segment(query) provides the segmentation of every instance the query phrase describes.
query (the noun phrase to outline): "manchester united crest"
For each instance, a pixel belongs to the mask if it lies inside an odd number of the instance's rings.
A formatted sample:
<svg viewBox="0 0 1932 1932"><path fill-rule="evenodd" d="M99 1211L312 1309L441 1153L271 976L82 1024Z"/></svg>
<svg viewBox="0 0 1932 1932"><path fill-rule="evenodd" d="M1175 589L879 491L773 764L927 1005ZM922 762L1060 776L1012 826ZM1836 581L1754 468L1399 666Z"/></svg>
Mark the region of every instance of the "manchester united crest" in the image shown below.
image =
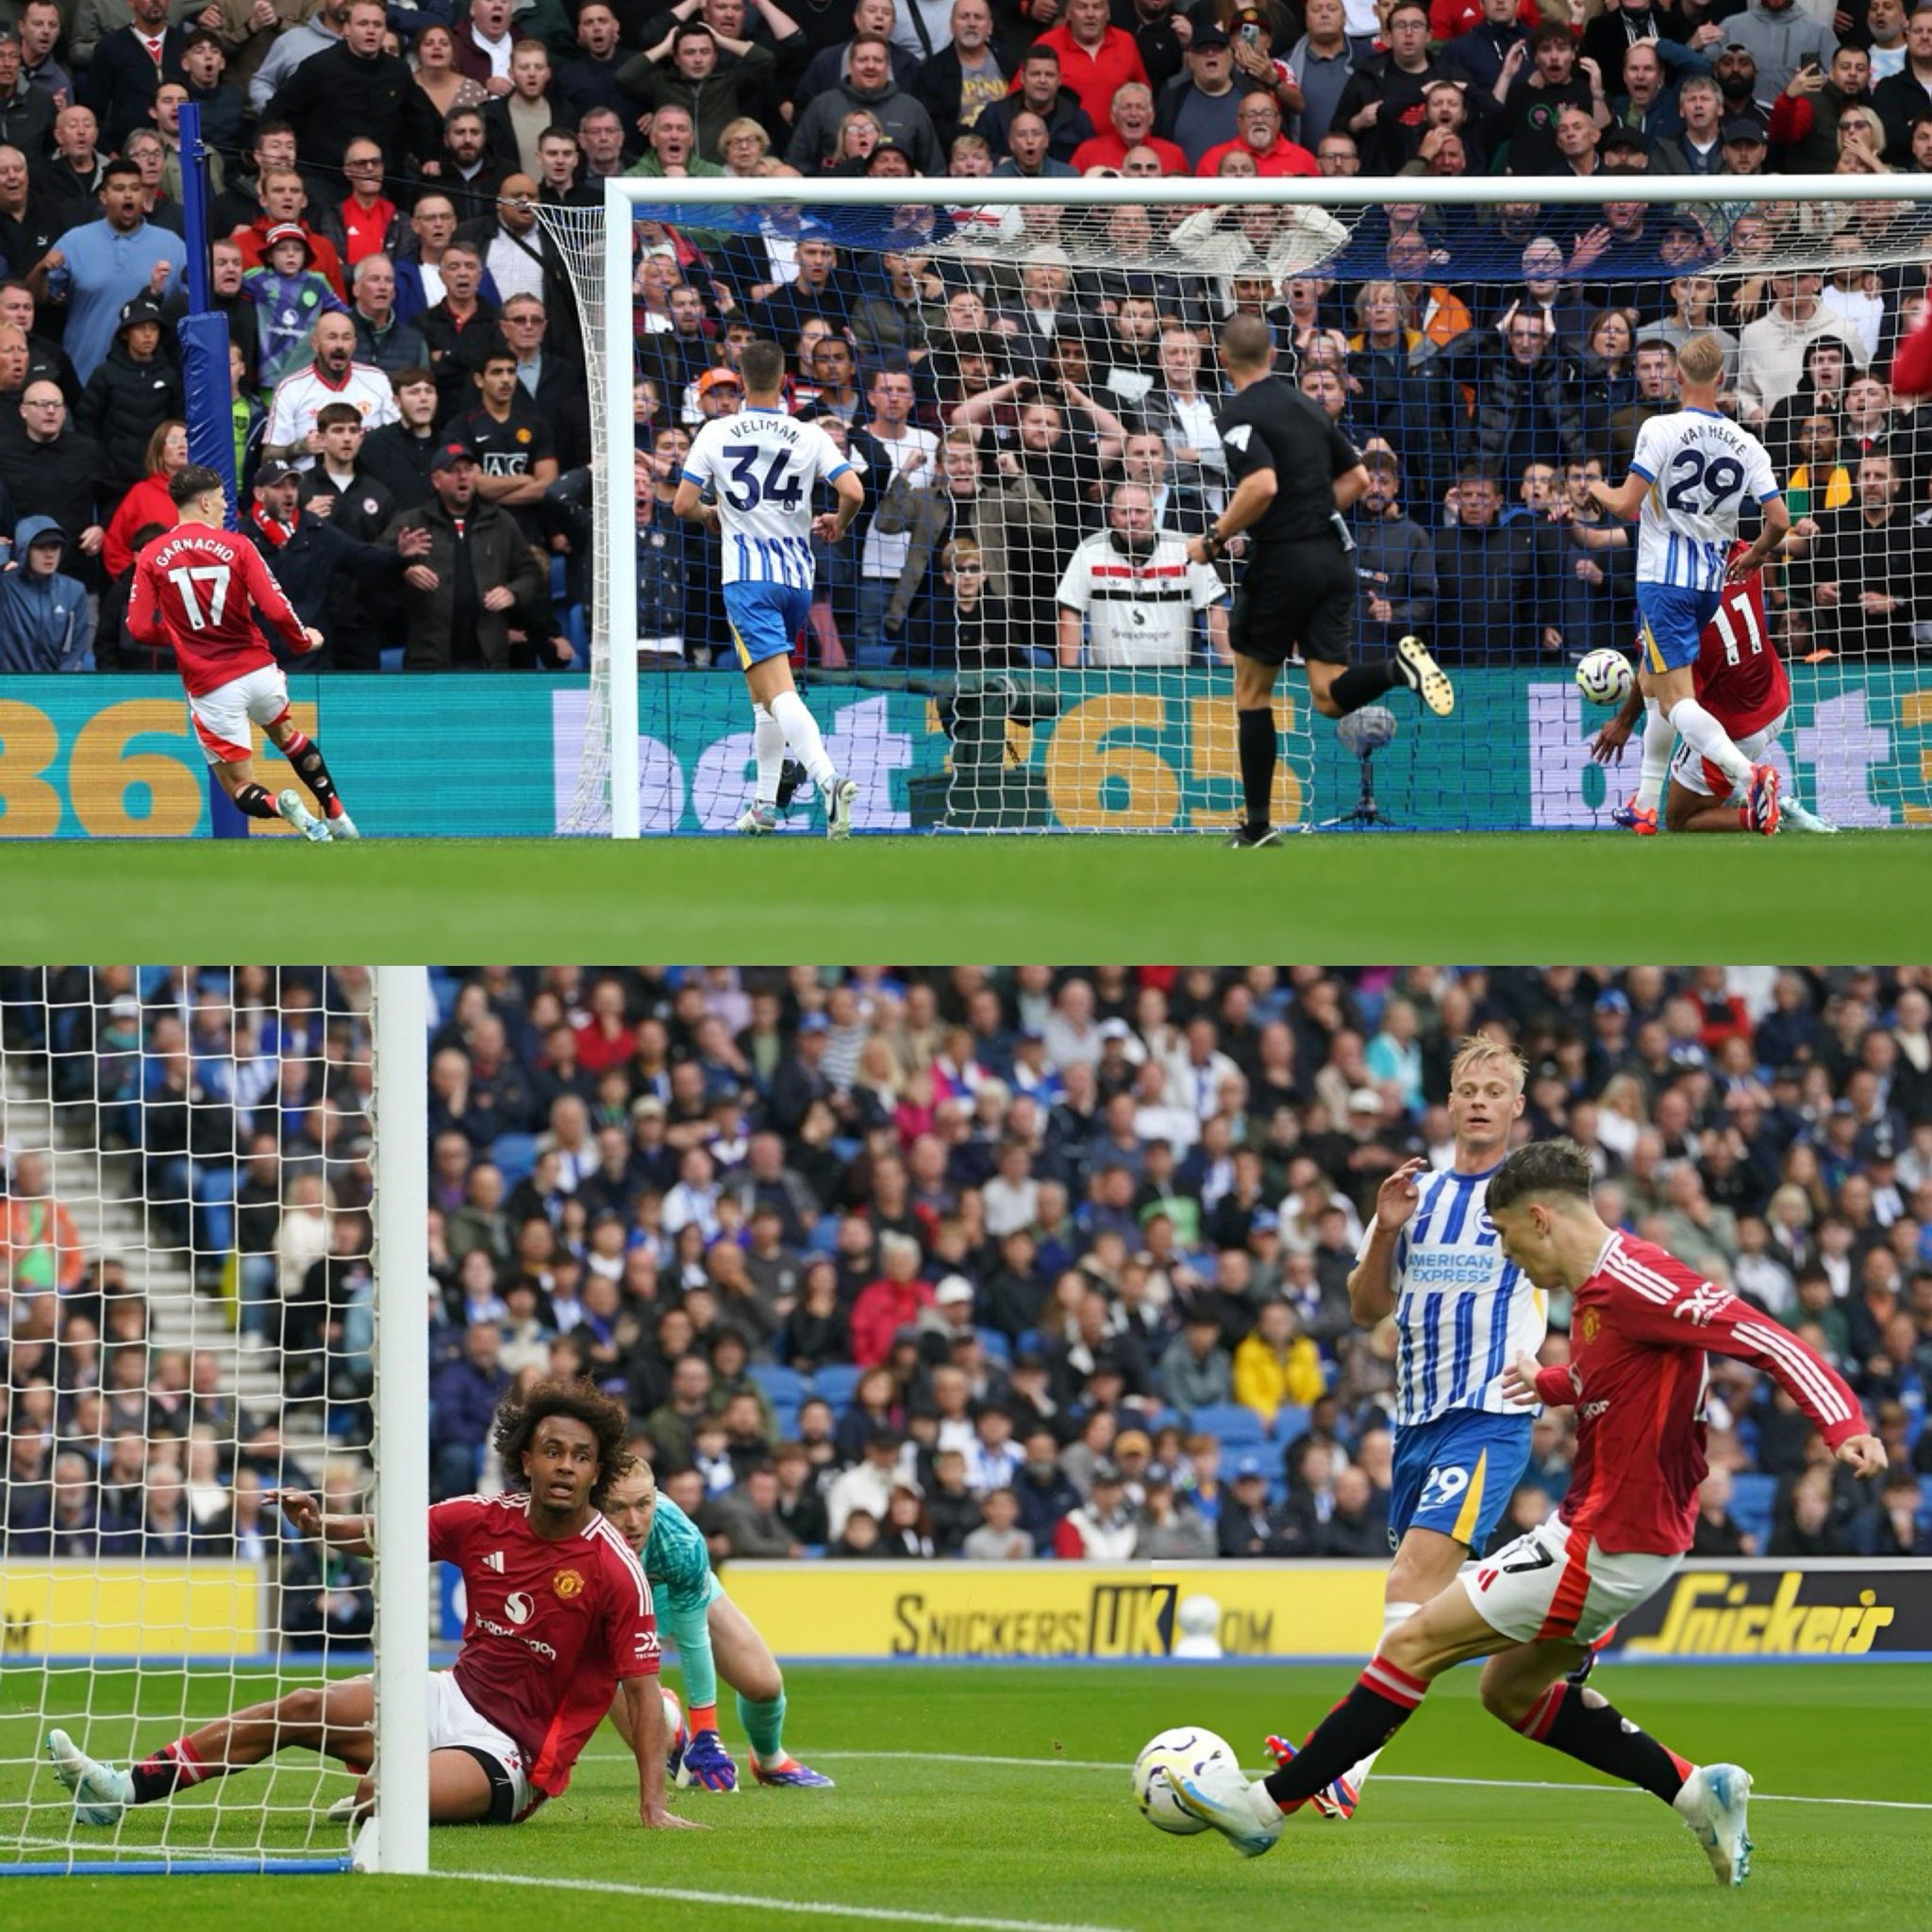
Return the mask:
<svg viewBox="0 0 1932 1932"><path fill-rule="evenodd" d="M1583 1341L1586 1346L1592 1344L1597 1337L1601 1325L1599 1314L1595 1309L1586 1309L1581 1318L1580 1331Z"/></svg>
<svg viewBox="0 0 1932 1932"><path fill-rule="evenodd" d="M584 1580L579 1572L573 1569L565 1569L555 1574L552 1580L553 1592L558 1599L566 1601L573 1599L581 1592L584 1587Z"/></svg>

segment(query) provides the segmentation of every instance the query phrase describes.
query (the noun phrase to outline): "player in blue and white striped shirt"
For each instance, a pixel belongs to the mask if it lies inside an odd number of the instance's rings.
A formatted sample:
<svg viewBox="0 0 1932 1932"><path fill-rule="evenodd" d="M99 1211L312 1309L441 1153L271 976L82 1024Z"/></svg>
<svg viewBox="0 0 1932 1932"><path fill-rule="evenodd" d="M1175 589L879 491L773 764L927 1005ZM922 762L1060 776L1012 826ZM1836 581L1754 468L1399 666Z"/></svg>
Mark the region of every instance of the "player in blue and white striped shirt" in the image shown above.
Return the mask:
<svg viewBox="0 0 1932 1932"><path fill-rule="evenodd" d="M1778 770L1767 760L1754 765L1694 694L1694 673L1703 631L1716 613L1725 588L1753 575L1781 543L1791 523L1767 452L1757 438L1719 412L1716 400L1724 354L1715 337L1701 334L1685 342L1677 354L1681 408L1641 425L1627 477L1613 489L1599 481L1590 487L1594 501L1616 518L1640 518L1636 592L1643 644L1639 678L1646 702L1642 771L1637 796L1615 819L1644 835L1657 832L1657 805L1676 736L1724 774L1749 802L1751 825L1770 836L1779 824ZM1761 508L1761 528L1749 546L1728 562L1747 498Z"/></svg>
<svg viewBox="0 0 1932 1932"><path fill-rule="evenodd" d="M1348 1283L1352 1314L1365 1327L1394 1316L1398 1324L1397 1403L1390 1536L1395 1554L1385 1586L1385 1634L1445 1587L1470 1555L1482 1552L1527 1463L1532 1414L1503 1394L1504 1374L1520 1354L1535 1357L1546 1332L1546 1299L1505 1257L1484 1205L1487 1183L1506 1155L1512 1126L1524 1108L1524 1065L1514 1050L1486 1037L1465 1041L1451 1064L1448 1106L1454 1144L1450 1167L1437 1174L1412 1159L1386 1179ZM1350 1817L1374 1757L1372 1753L1314 1801L1330 1817Z"/></svg>
<svg viewBox="0 0 1932 1932"><path fill-rule="evenodd" d="M849 462L820 425L792 418L783 409L784 356L775 343L756 341L740 357L746 401L741 413L707 422L692 442L672 507L677 514L719 531L723 545L723 591L730 629L754 703L755 798L737 823L740 831L762 835L777 829L776 806L786 746L789 742L825 803L827 836L846 837L859 787L836 772L820 731L792 681L790 656L808 619L815 575L811 540L838 542L863 504L863 487ZM813 516L813 488L821 480L835 486L839 509ZM715 488L715 505L704 499Z"/></svg>

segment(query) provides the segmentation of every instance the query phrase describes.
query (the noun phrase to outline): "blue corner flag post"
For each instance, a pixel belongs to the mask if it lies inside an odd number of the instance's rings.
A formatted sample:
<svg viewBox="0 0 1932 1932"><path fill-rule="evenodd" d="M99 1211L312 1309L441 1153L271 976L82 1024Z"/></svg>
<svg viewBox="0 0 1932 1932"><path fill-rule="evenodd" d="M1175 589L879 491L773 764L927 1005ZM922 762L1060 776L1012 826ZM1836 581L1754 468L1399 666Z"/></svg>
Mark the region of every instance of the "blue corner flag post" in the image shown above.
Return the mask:
<svg viewBox="0 0 1932 1932"><path fill-rule="evenodd" d="M207 150L202 146L199 105L184 102L179 111L180 150L183 159L183 211L186 234L188 308L179 325L190 461L213 471L221 478L229 508L228 527L239 527L239 510L226 315L211 304ZM248 822L210 772L208 781L212 835L217 838L247 838Z"/></svg>

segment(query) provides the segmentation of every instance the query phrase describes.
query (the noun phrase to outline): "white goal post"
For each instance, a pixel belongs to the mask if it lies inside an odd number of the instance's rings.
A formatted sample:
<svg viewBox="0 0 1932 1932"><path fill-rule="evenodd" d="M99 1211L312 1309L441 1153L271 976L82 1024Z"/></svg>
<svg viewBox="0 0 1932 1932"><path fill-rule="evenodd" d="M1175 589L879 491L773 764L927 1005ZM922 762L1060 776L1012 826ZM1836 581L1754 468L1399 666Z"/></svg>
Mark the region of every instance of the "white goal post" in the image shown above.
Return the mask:
<svg viewBox="0 0 1932 1932"><path fill-rule="evenodd" d="M1355 317L1356 293L1384 269L1380 243L1396 223L1473 244L1405 288L1438 273L1483 337L1524 268L1515 211L1533 209L1573 258L1557 279L1600 308L1641 285L1633 313L1662 311L1675 275L1734 283L1783 273L1922 273L1929 224L1916 175L1673 176L1602 169L1588 177L1005 178L619 177L606 180L602 209L540 209L569 267L582 313L592 391L596 547L589 693L576 798L561 827L631 839L642 831L724 830L741 802L748 737L667 751L640 721L636 501L621 469L636 436L630 380L641 341L631 329L640 220L756 238L765 218L807 219L851 255L879 257L899 234L940 267L1014 284L1044 243L1080 275L1117 273L1108 225L1118 212L1146 214L1156 241L1136 264L1164 286L1177 285L1206 357L1201 388L1213 385L1212 336L1241 262L1243 210L1274 210L1284 225L1268 258L1248 253L1282 313L1291 281L1320 284L1324 316ZM1038 626L1021 641L1034 666L982 681L960 662L835 670L835 692L922 696L950 742L937 812L860 810L859 829L1201 829L1224 822L1237 801L1231 714L1203 625L1183 667L1144 669L1088 647L1076 669ZM1518 643L1462 620L1474 643L1449 650L1451 672L1474 673L1471 703L1447 725L1430 727L1397 695L1392 821L1442 830L1603 824L1609 799L1584 749L1598 724L1567 684L1586 646L1551 578L1570 568L1567 553L1542 562ZM1932 601L1922 639L1905 619L1845 643L1847 621L1812 605L1818 556L1780 571L1776 628L1793 670L1792 719L1774 756L1828 817L1855 825L1932 823L1922 757L1932 724L1932 677L1922 680L1912 659L1932 645ZM1357 763L1386 742L1378 730L1343 738L1310 715L1300 680L1288 678L1277 696L1291 821L1352 823ZM1653 223L1654 257L1619 271L1576 246L1580 209L1636 204ZM1458 420L1425 487L1434 513L1475 434ZM669 715L690 707L691 687L654 674L653 703ZM1027 587L1033 608L1051 614L1063 553ZM1223 227L1191 232L1188 216L1224 209ZM1407 451L1403 485L1419 499L1426 484ZM1636 628L1623 598L1617 646L1628 650ZM1112 454L1096 502L1126 473ZM664 769L640 770L641 741ZM1474 611L1477 589L1447 584ZM1916 470L1908 510L1926 503ZM1609 624L1610 591L1590 622Z"/></svg>
<svg viewBox="0 0 1932 1932"><path fill-rule="evenodd" d="M0 1302L0 1597L7 1637L0 1727L0 1876L428 1872L426 1678L430 1663L426 1059L430 1007L426 968L202 966L0 968L0 1258L10 1291ZM82 1821L49 1759L48 1735L63 1732L87 1757L125 1770L229 1712L357 1674L374 1675L376 1819L356 1835L325 1815L356 1778L300 1751L214 1777L182 1775L172 1799L129 1806L115 1823ZM375 1519L375 1558L339 1559L281 1524L266 1496L279 1486L318 1490L335 1510L368 1506Z"/></svg>

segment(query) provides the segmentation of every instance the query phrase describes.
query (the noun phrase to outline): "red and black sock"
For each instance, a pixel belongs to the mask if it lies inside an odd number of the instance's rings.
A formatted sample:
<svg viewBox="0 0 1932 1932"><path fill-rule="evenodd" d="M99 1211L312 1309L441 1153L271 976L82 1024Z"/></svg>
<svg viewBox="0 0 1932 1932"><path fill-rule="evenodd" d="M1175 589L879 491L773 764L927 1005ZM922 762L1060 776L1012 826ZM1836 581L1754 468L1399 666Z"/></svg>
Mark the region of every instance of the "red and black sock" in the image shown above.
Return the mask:
<svg viewBox="0 0 1932 1932"><path fill-rule="evenodd" d="M1409 680L1396 657L1391 656L1375 662L1352 665L1329 685L1329 695L1342 716L1359 709L1397 687L1408 688Z"/></svg>
<svg viewBox="0 0 1932 1932"><path fill-rule="evenodd" d="M305 735L297 734L282 747L284 755L322 808L325 818L332 819L341 815L343 808L329 771L318 745Z"/></svg>
<svg viewBox="0 0 1932 1932"><path fill-rule="evenodd" d="M258 819L274 819L279 816L275 808L273 795L263 787L256 782L242 786L232 796L234 804L244 815Z"/></svg>
<svg viewBox="0 0 1932 1932"><path fill-rule="evenodd" d="M1360 1760L1384 1746L1418 1707L1428 1688L1427 1684L1379 1657L1374 1658L1346 1696L1332 1708L1293 1760L1268 1775L1265 1789L1286 1810L1307 1800Z"/></svg>
<svg viewBox="0 0 1932 1932"><path fill-rule="evenodd" d="M1607 1703L1564 1680L1553 1685L1516 1726L1521 1732L1609 1775L1642 1788L1668 1804L1673 1802L1694 1767L1641 1730Z"/></svg>
<svg viewBox="0 0 1932 1932"><path fill-rule="evenodd" d="M209 1767L200 1759L185 1737L132 1767L130 1774L135 1804L146 1804L170 1797L176 1789L184 1789L224 1773L226 1767Z"/></svg>
<svg viewBox="0 0 1932 1932"><path fill-rule="evenodd" d="M1276 722L1272 708L1238 710L1238 745L1247 825L1257 832L1270 824L1272 812L1272 791L1278 755Z"/></svg>

